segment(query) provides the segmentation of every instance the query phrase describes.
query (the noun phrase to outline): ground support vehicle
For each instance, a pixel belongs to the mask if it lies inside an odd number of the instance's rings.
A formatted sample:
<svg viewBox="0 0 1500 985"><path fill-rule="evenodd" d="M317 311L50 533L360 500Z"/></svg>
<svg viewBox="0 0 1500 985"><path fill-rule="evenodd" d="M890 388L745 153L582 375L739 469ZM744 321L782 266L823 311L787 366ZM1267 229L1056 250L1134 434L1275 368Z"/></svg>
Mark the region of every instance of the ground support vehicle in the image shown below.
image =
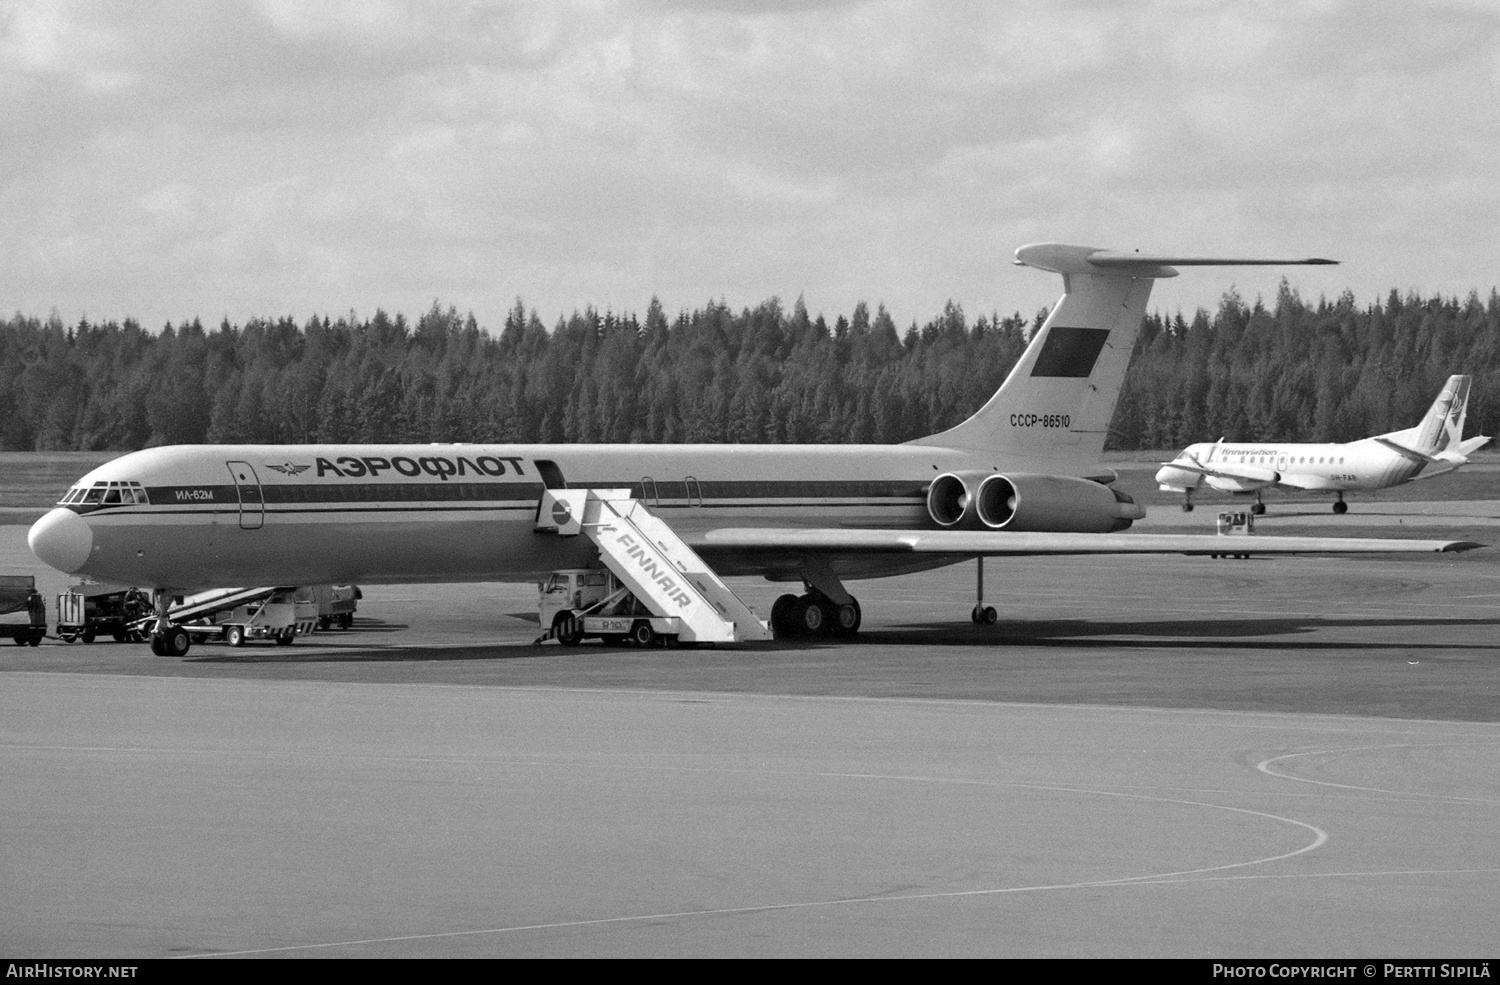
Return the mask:
<svg viewBox="0 0 1500 985"><path fill-rule="evenodd" d="M158 629L159 618L153 614L131 626L151 640L154 653L165 656L181 656L187 653L192 640L222 640L232 646L238 646L248 639L273 639L280 645L290 644L296 636L313 632L317 619L317 604L311 601L296 601L296 587L263 587L215 589L179 600L166 610L167 629Z"/></svg>
<svg viewBox="0 0 1500 985"><path fill-rule="evenodd" d="M87 644L104 635L109 635L117 642L143 642L146 634L136 626L153 612L151 600L145 592L135 588L89 595L77 590L63 593L57 596L58 613L56 635L65 642L80 640Z"/></svg>
<svg viewBox="0 0 1500 985"><path fill-rule="evenodd" d="M539 615L545 638L575 643L580 634L615 640L619 624L601 625L587 621L595 617L631 618L626 637L640 642L733 643L772 638L772 631L664 521L654 515L627 489L552 489L545 490L538 509L535 531L542 536L585 537L596 546L598 568L563 569L541 585Z"/></svg>
<svg viewBox="0 0 1500 985"><path fill-rule="evenodd" d="M46 614L44 598L36 591L34 576L0 576L0 638L9 637L18 645L37 646L46 634Z"/></svg>
<svg viewBox="0 0 1500 985"><path fill-rule="evenodd" d="M1225 537L1246 537L1254 534L1254 513L1247 511L1225 511L1219 513L1217 519L1217 535ZM1250 556L1246 553L1212 553L1211 558L1234 558L1245 559Z"/></svg>
<svg viewBox="0 0 1500 985"><path fill-rule="evenodd" d="M283 593L271 596L267 599L237 606L232 609L215 613L207 618L181 624L181 628L200 641L220 639L230 646L239 646L247 640L273 639L278 645L290 645L299 633L311 632L316 620L315 604L308 602L298 603L289 594Z"/></svg>
<svg viewBox="0 0 1500 985"><path fill-rule="evenodd" d="M298 589L296 599L298 603L310 602L317 605L316 630L326 631L335 626L344 630L350 629L362 593L358 587L353 585L315 585Z"/></svg>
<svg viewBox="0 0 1500 985"><path fill-rule="evenodd" d="M586 639L598 638L609 644L678 645L684 630L681 618L655 616L607 569L566 569L553 572L548 580L539 585L539 623L549 628L534 643L554 639L566 646L574 646Z"/></svg>

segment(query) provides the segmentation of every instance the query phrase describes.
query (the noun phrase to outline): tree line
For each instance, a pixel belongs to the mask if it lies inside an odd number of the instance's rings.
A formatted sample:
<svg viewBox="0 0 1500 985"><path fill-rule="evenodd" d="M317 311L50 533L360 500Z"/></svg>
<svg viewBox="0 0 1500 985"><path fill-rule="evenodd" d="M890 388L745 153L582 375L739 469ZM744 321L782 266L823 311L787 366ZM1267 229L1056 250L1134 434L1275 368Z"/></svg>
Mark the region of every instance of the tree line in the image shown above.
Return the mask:
<svg viewBox="0 0 1500 985"><path fill-rule="evenodd" d="M882 305L872 314L864 302L832 322L774 298L736 312L720 301L670 317L654 298L643 317L588 309L559 319L550 329L518 299L497 335L436 302L412 324L402 314L224 322L210 331L196 319L150 333L134 321L95 323L18 315L0 322L0 443L4 450L121 450L176 443L529 442L897 442L949 428L981 406L1003 379L1046 313L981 316L972 321L952 302L928 322L899 331ZM1415 424L1451 372L1472 373L1468 434L1500 429L1500 294L1464 299L1399 295L1361 306L1350 293L1310 305L1284 283L1270 305L1227 293L1214 311L1147 315L1106 446L1115 449L1175 448L1197 440L1348 440Z"/></svg>

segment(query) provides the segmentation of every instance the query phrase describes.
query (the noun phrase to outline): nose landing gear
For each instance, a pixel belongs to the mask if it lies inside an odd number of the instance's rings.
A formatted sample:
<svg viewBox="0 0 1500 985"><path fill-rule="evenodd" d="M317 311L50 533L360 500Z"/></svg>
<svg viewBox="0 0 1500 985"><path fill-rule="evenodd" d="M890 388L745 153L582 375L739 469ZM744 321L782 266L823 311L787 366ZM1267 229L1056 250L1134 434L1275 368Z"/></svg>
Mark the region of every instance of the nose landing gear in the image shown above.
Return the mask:
<svg viewBox="0 0 1500 985"><path fill-rule="evenodd" d="M181 657L188 653L191 641L189 633L181 627L172 625L167 615L171 600L171 594L158 588L153 594L154 606L157 618L150 636L150 644L153 653L159 656L168 656Z"/></svg>

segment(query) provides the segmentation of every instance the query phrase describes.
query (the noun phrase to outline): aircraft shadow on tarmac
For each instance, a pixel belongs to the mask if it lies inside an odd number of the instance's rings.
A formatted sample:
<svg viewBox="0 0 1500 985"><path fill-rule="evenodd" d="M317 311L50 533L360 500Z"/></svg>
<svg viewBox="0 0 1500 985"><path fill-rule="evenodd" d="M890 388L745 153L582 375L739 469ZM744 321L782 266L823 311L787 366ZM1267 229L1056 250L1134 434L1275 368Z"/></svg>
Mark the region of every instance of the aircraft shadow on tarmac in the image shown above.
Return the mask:
<svg viewBox="0 0 1500 985"><path fill-rule="evenodd" d="M1004 622L986 627L961 626L942 621L864 630L855 644L832 640L779 640L773 643L703 651L680 650L684 660L696 653L730 654L824 649L854 645L873 647L985 647L1003 650L1009 647L1061 647L1104 650L1151 649L1194 649L1407 652L1428 651L1487 652L1500 649L1500 639L1491 630L1500 626L1500 618L1419 618L1351 619L1308 617L1277 617L1249 619L1185 620L1045 620L1030 622ZM499 660L583 657L599 654L635 652L638 648L589 643L577 649L554 645L532 646L513 639L462 646L427 647L420 645L371 647L357 639L318 640L316 654L283 647L204 648L186 662L210 664L370 663ZM1381 640L1373 638L1385 630L1472 627L1477 638L1497 638L1495 643L1454 641L1450 639ZM1344 629L1357 630L1344 638L1307 639L1306 635ZM402 627L389 623L386 631Z"/></svg>
<svg viewBox="0 0 1500 985"><path fill-rule="evenodd" d="M1456 642L1446 639L1388 640L1372 639L1382 630L1401 628L1426 629L1469 627L1479 630L1500 626L1500 618L1418 618L1350 619L1311 617L1273 617L1249 619L1099 620L1054 620L1002 623L987 627L957 626L950 623L927 623L885 628L862 633L859 642L870 645L1028 646L1115 649L1141 648L1290 649L1327 650L1464 650L1487 651L1500 649L1500 643ZM1347 639L1286 639L1336 629L1361 630Z"/></svg>

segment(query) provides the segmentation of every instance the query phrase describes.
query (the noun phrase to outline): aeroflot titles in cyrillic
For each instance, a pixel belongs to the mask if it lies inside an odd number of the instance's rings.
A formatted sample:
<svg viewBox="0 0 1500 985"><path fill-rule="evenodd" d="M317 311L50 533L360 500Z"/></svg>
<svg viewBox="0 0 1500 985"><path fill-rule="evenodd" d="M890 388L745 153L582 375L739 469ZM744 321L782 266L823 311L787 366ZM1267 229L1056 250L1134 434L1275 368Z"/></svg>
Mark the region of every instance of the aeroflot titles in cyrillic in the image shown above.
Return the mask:
<svg viewBox="0 0 1500 985"><path fill-rule="evenodd" d="M459 457L455 460L445 457L421 457L417 458L398 456L392 458L343 456L333 461L321 457L316 460L317 474L320 478L329 473L346 477L377 477L383 470L392 470L406 477L414 477L424 474L447 481L449 477L469 475L499 477L509 473L519 476L526 475L520 457L498 456Z"/></svg>

